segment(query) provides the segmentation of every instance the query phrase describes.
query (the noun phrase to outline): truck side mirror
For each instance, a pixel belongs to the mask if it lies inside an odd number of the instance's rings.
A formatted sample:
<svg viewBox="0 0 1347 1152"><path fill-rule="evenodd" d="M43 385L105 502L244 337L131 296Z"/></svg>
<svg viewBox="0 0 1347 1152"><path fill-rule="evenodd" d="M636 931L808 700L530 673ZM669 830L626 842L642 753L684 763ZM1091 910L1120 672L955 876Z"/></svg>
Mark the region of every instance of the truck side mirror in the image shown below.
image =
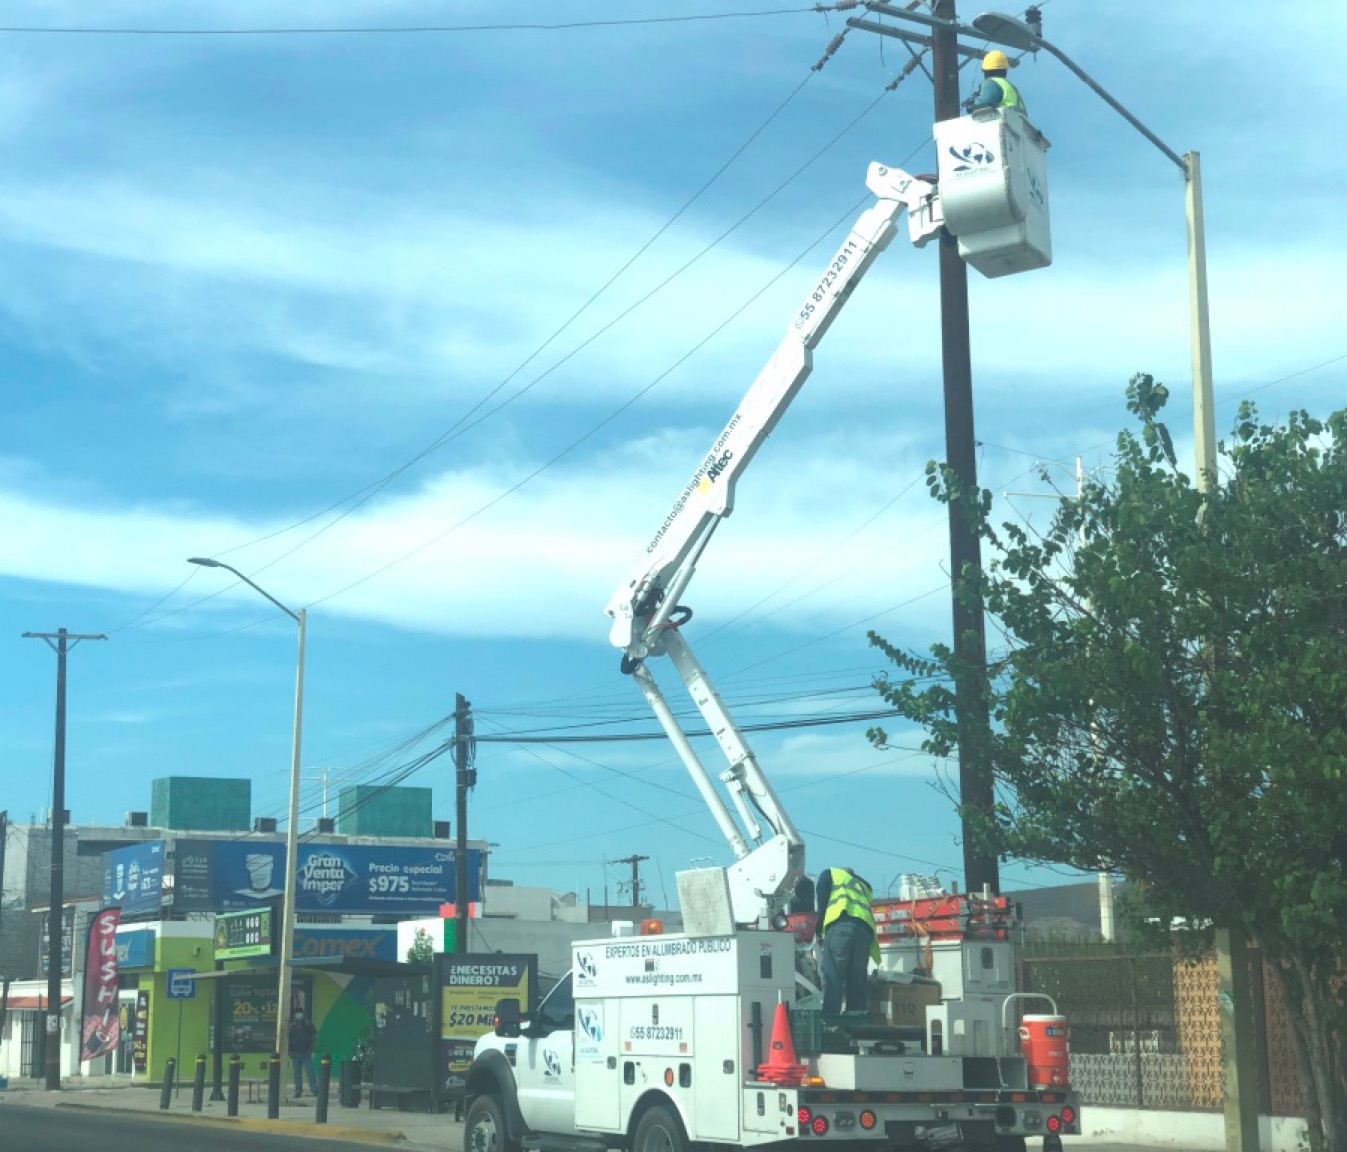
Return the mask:
<svg viewBox="0 0 1347 1152"><path fill-rule="evenodd" d="M503 1038L515 1038L521 1036L521 1013L520 1004L517 999L504 999L499 1001L496 1007L493 1023L493 1029L496 1035Z"/></svg>

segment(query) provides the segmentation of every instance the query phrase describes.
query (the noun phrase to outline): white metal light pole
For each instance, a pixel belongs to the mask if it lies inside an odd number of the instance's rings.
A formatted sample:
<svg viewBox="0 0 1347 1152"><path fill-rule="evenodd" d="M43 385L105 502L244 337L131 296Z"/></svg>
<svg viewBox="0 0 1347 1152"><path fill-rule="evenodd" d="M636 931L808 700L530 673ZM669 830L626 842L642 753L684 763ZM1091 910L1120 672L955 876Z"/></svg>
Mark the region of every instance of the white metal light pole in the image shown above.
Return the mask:
<svg viewBox="0 0 1347 1152"><path fill-rule="evenodd" d="M278 965L278 991L275 1050L280 1060L284 1079L288 1053L288 1023L290 1012L292 975L291 957L296 917L295 903L296 893L297 845L306 629L306 609L293 611L232 566L210 558L192 557L189 562L200 566L226 569L292 618L298 625L298 648L285 867L283 906Z"/></svg>
<svg viewBox="0 0 1347 1152"><path fill-rule="evenodd" d="M1191 354L1196 466L1196 486L1201 493L1217 485L1217 468L1205 243L1199 155L1195 150L1179 156L1061 50L1042 38L1030 24L1009 15L989 13L974 18L973 27L987 39L1017 50L1034 51L1041 49L1055 57L1104 100L1184 173L1188 255Z"/></svg>

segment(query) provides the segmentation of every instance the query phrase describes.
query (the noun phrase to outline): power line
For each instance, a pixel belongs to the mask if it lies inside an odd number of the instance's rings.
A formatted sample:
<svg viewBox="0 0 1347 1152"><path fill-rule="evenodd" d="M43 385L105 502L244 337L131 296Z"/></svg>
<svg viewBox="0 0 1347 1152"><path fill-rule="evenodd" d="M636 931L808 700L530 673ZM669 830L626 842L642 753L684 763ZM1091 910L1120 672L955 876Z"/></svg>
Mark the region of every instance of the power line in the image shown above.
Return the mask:
<svg viewBox="0 0 1347 1152"><path fill-rule="evenodd" d="M466 423L471 415L476 412L528 363L541 351L541 347L526 359L516 370L479 402L446 433L421 453L397 469L383 480L361 490L357 495L364 495L372 486L377 491L416 462L443 444L476 427L512 403L645 303L719 244L756 214L820 158L869 114L895 88L902 77L898 78L864 108L826 143L746 213L695 255L634 303L531 381L505 400L476 419ZM485 504L436 535L377 569L305 606L312 607L342 595L379 576L423 551L469 523L528 484L586 442L652 390L722 331L785 275L849 216L854 214L864 202L864 198L859 201L738 308L662 373L579 437L513 485L499 493ZM810 77L806 76L764 123L678 212L673 219L679 215L716 180L758 134L769 124L803 87ZM668 223L634 256L542 346L545 347L596 299L667 228ZM185 636L180 639L202 639L248 629L268 620L269 616L239 626L203 636ZM146 627L199 604L221 593L223 588L209 596L175 609L140 626ZM255 571L262 571L278 562L304 545L307 540ZM929 143L924 140L899 163L904 164ZM329 524L308 539L313 539L328 528ZM333 521L334 524L348 514L352 509ZM243 545L228 551L235 551L251 545Z"/></svg>
<svg viewBox="0 0 1347 1152"><path fill-rule="evenodd" d="M885 93L874 100L784 181L706 246L634 303L505 400L474 421L470 418L477 412L574 323L583 314L706 192L798 95L814 74L811 70L729 157L630 258L561 325L514 369L450 427L425 448L382 478L333 503L326 508L286 527L225 550L219 551L217 555L227 555L269 540L326 515L354 500L354 504L299 544L254 571L254 576L289 556L362 506L415 464L479 425L513 403L660 292L741 227L822 156L874 108ZM143 625L147 627L223 594L231 585L227 585L206 596L159 616ZM171 592L138 617L137 621L175 593ZM659 382L662 376L632 399L638 398ZM684 361L680 360L662 375L666 376ZM420 549L399 558L395 563L400 563ZM381 574L389 565L365 579ZM225 631L243 630L251 625ZM775 278L763 290L775 283Z"/></svg>
<svg viewBox="0 0 1347 1152"><path fill-rule="evenodd" d="M897 710L882 709L837 716L803 718L791 720L737 725L742 732L785 731L863 722L891 718L900 714ZM498 736L478 736L479 743L547 744L580 743L620 743L667 739L666 732L653 732L579 736L525 736L509 734ZM706 737L714 734L710 729L697 729L685 733L689 738Z"/></svg>
<svg viewBox="0 0 1347 1152"><path fill-rule="evenodd" d="M482 735L479 730L476 737L479 742L505 742L521 745L522 751L557 772L581 785L656 822L667 824L685 833L707 841L715 842L712 837L686 829L676 823L674 819L651 812L604 789L591 781L584 780L573 773L551 762L531 748L522 746L536 741L511 739L508 735L490 737ZM596 765L621 776L631 778L631 774L603 765ZM685 799L691 799L685 794L662 785L656 785ZM640 781L648 785L653 782ZM592 765L598 762L589 761Z"/></svg>
<svg viewBox="0 0 1347 1152"><path fill-rule="evenodd" d="M691 15L635 18L621 18L551 23L515 23L395 26L198 28L114 27L77 26L66 27L0 26L0 33L52 35L142 36L184 37L200 36L235 37L318 35L359 35L452 34L488 32L544 31L548 32L617 27L665 25L785 16L838 10L840 6L816 4L805 7L734 11Z"/></svg>

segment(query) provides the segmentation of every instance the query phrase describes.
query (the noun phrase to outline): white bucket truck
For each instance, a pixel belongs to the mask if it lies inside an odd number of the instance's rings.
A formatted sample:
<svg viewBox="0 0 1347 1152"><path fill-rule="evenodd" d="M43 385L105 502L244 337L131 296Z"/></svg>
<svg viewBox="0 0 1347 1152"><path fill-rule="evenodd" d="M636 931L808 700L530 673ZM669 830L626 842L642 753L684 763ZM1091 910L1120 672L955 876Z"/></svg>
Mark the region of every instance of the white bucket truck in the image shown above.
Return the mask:
<svg viewBox="0 0 1347 1152"><path fill-rule="evenodd" d="M783 927L804 868L804 843L683 634L692 612L680 602L713 531L732 510L736 482L812 370L812 352L906 212L910 240L920 248L947 226L968 262L991 277L1048 264L1046 142L1016 113L993 111L938 127L939 181L872 163L866 181L877 202L863 212L795 314L780 344L608 605L612 639L735 854L733 865L678 874L685 933L622 936L574 944L571 972L526 1016L517 1001L501 1001L495 1030L478 1041L468 1078L465 1152L603 1152L686 1152L693 1145L741 1148L800 1142L852 1147L1023 1152L1026 1136L1042 1136L1045 1149L1060 1148L1059 1133L1079 1132L1079 1103L1065 1084L1036 1085L1015 1037L1013 955L1003 899L991 917L965 897L954 915L959 930L914 943L889 922L904 919L897 901L886 908L874 1016L832 1028L815 1008L795 1011L798 1054L789 1052L778 1006L797 1003L797 942ZM666 655L714 734L728 764L718 775L730 805L681 729L646 662ZM929 974L934 966L945 979L944 993Z"/></svg>

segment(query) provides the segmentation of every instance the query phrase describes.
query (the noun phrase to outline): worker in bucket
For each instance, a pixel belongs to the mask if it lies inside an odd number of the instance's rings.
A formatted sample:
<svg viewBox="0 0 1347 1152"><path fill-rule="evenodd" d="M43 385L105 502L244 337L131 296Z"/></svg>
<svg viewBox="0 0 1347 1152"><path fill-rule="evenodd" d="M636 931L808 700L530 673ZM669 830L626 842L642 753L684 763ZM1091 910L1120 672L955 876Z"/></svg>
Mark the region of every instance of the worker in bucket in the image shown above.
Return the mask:
<svg viewBox="0 0 1347 1152"><path fill-rule="evenodd" d="M870 884L850 868L830 868L821 872L816 883L817 908L820 913L818 932L821 943L821 964L823 979L823 999L822 1010L825 1015L837 1015L845 1003L847 1011L866 1010L868 967L872 958L877 964L880 958L871 906L872 890Z"/></svg>
<svg viewBox="0 0 1347 1152"><path fill-rule="evenodd" d="M980 108L1004 108L1017 111L1027 118L1027 107L1015 86L1006 78L1010 63L1005 53L997 48L985 53L981 65L984 77L981 87L965 106L971 111Z"/></svg>

